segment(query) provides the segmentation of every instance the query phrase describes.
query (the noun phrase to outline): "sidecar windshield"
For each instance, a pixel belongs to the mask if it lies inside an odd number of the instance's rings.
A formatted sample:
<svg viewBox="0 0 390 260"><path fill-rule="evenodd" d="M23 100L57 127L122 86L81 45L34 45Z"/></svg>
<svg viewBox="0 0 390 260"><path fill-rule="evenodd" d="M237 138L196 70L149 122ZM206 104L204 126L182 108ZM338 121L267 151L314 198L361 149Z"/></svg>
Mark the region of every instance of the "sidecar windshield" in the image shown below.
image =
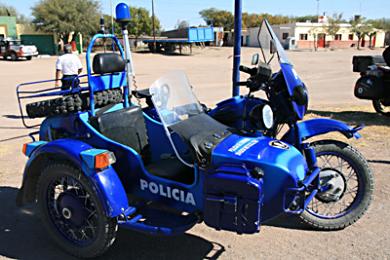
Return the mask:
<svg viewBox="0 0 390 260"><path fill-rule="evenodd" d="M203 112L203 110L199 102L193 92L192 88L186 75L183 71L174 71L167 74L154 82L150 88L150 92L152 96L152 100L163 124L168 127L186 120L191 117L199 114Z"/></svg>
<svg viewBox="0 0 390 260"><path fill-rule="evenodd" d="M258 34L258 40L262 53L263 62L268 64L274 59L276 54L279 62L280 63L290 63L286 53L283 47L268 21L265 19L263 21Z"/></svg>

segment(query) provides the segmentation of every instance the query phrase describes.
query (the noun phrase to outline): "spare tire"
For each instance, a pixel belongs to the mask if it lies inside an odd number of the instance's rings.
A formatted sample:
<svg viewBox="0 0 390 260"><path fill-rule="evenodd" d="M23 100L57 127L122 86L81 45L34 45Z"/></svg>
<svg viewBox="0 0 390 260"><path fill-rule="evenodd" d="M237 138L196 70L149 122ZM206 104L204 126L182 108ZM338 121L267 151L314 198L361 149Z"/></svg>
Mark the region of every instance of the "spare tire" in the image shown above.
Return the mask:
<svg viewBox="0 0 390 260"><path fill-rule="evenodd" d="M26 106L27 115L31 118L36 118L47 117L56 115L60 115L79 112L88 110L90 105L89 93L83 93L81 94L74 94L61 97L55 99L40 101L28 104ZM114 104L122 102L122 93L121 89L113 89L111 90L107 90L94 93L95 108L100 108L110 104Z"/></svg>

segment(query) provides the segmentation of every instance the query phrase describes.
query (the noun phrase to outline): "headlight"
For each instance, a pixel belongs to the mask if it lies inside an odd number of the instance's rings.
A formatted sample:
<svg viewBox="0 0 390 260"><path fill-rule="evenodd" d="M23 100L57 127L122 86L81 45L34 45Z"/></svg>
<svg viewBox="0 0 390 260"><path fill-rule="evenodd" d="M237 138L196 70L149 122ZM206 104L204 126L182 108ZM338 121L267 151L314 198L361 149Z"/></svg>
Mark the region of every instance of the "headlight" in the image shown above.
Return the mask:
<svg viewBox="0 0 390 260"><path fill-rule="evenodd" d="M266 104L260 104L262 105L257 105L253 107L249 114L249 118L251 123L259 130L271 130L274 125L274 117L273 112L270 106Z"/></svg>
<svg viewBox="0 0 390 260"><path fill-rule="evenodd" d="M270 106L268 105L264 105L262 111L262 115L263 123L266 129L271 129L274 125L274 117L273 112Z"/></svg>

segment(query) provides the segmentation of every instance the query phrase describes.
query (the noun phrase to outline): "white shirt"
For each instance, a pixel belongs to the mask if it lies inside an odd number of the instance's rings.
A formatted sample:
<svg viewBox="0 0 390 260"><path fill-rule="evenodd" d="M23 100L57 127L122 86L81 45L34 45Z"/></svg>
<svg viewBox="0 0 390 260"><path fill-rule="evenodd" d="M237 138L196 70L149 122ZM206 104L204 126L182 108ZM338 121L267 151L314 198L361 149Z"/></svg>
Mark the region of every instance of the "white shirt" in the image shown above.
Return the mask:
<svg viewBox="0 0 390 260"><path fill-rule="evenodd" d="M61 56L57 59L56 65L56 69L61 71L63 75L78 75L78 70L83 68L80 60L76 55L68 53Z"/></svg>

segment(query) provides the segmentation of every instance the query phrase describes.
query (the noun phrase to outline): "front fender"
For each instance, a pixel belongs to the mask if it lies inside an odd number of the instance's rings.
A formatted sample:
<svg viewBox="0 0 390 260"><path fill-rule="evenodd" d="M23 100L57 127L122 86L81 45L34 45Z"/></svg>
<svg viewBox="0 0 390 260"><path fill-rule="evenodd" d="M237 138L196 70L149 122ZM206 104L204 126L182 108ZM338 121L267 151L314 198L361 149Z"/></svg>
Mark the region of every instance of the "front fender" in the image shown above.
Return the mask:
<svg viewBox="0 0 390 260"><path fill-rule="evenodd" d="M324 134L331 132L339 132L348 138L354 138L358 139L362 136L358 133L364 126L352 127L342 122L330 119L324 119L314 119L303 121L297 124L296 123L296 128L292 128L283 136L282 140L286 142L294 145L297 141L301 142L312 137ZM298 136L295 134L298 129Z"/></svg>
<svg viewBox="0 0 390 260"><path fill-rule="evenodd" d="M19 192L18 197L18 204L21 205L25 203L32 202L35 198L36 185L40 175L45 166L49 163L55 161L69 162L75 167L80 169L87 177L91 182L93 186L96 190L99 198L106 211L107 216L112 217L116 217L123 213L129 206L125 190L114 168L111 166L102 171L98 171L88 166L87 162L83 160L81 153L88 150L95 149L91 146L81 141L72 139L60 139L39 146L33 150L25 168L22 188Z"/></svg>

